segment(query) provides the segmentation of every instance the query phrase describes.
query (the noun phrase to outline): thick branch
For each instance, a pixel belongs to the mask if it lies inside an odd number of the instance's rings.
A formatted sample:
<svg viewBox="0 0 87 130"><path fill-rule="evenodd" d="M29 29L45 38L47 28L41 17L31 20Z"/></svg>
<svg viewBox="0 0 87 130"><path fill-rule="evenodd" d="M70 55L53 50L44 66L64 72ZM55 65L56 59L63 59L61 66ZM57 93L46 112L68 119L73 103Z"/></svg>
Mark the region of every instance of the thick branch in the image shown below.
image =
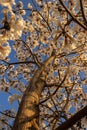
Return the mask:
<svg viewBox="0 0 87 130"><path fill-rule="evenodd" d="M87 106L85 107L78 112L65 122L61 125L54 130L66 130L70 128L77 122L84 117L87 116Z"/></svg>
<svg viewBox="0 0 87 130"><path fill-rule="evenodd" d="M42 91L45 86L45 81L44 81L40 78L42 73L48 64L50 64L55 57L55 55L51 55L44 63L35 73L31 81L29 86L26 90L24 94L21 102L20 105L15 121L13 126L12 130L29 130L27 129L32 130L39 130L39 121L38 123L39 115L39 102L40 96Z"/></svg>

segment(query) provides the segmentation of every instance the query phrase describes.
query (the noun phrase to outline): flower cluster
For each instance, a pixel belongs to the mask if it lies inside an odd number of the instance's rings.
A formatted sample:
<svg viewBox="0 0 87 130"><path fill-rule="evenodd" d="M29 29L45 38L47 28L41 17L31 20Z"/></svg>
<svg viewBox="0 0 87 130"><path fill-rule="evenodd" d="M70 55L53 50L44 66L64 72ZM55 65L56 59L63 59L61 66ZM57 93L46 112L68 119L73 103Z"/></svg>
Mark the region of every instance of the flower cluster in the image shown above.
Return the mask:
<svg viewBox="0 0 87 130"><path fill-rule="evenodd" d="M0 57L4 58L8 56L10 54L11 50L11 48L8 42L9 40L13 40L13 41L21 37L23 30L25 26L25 22L21 15L19 13L19 15L15 13L16 12L12 10L12 5L15 5L16 7L16 4L14 0L6 0L8 1L1 0L0 3L1 5L7 7L6 9L5 7L2 11L4 15L4 18L2 20L2 26L4 26L0 28Z"/></svg>

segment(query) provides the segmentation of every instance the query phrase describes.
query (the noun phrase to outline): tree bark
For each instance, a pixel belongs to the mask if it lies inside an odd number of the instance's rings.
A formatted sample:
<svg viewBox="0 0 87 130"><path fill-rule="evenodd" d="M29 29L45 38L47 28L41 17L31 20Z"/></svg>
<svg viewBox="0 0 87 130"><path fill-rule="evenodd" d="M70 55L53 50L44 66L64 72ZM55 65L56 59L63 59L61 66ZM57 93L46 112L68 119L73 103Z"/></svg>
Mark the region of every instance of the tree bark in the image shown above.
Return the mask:
<svg viewBox="0 0 87 130"><path fill-rule="evenodd" d="M26 89L21 102L19 108L16 118L14 122L14 124L12 130L40 130L39 125L39 102L40 96L42 91L45 86L45 81L42 79L41 78L42 74L45 69L46 66L52 62L55 57L55 55L51 55L44 63L35 73L30 83L28 88Z"/></svg>

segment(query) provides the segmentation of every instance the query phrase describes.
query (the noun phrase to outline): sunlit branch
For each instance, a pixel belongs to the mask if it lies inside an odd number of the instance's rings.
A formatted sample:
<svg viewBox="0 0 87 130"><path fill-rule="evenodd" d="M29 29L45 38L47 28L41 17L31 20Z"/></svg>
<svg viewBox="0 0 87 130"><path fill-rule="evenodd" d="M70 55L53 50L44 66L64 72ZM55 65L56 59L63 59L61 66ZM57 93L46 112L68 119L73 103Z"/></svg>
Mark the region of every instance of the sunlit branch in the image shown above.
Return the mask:
<svg viewBox="0 0 87 130"><path fill-rule="evenodd" d="M56 104L54 101L53 97L50 98L53 103L54 107L57 113L58 111L58 115L59 114ZM49 87L48 88L49 92L48 90L49 95L51 95Z"/></svg>
<svg viewBox="0 0 87 130"><path fill-rule="evenodd" d="M72 91L75 84L75 82L74 82L71 87L69 91L67 91L67 88L65 88L67 92L67 98L65 103L62 109L62 111L64 111L68 104L70 100L69 99Z"/></svg>
<svg viewBox="0 0 87 130"><path fill-rule="evenodd" d="M23 129L26 125L26 122L28 122L28 126L27 128L29 127L32 122L33 119L34 121L35 117L37 121L38 119L38 114L39 114L36 109L38 109L39 99L42 91L45 86L45 82L44 81L40 79L42 73L48 65L52 63L53 60L54 62L55 57L55 53L52 53L51 55L44 63L41 67L37 69L32 79L31 80L29 85L25 91L24 96L23 94L22 100L20 104L19 110L16 117L12 130L18 129L19 130L20 127L21 129L21 125L24 124L24 127L22 127ZM25 113L23 113L22 113L24 109L24 111L25 112L25 110L29 109L28 110L30 109L29 115L25 115ZM34 111L34 108L36 112L32 115L31 111L31 107L33 108L32 111ZM29 104L25 104L26 100L28 103ZM38 123L36 126L38 127ZM33 98L33 103L32 101ZM30 114L31 112L31 116ZM31 126L32 128L32 125Z"/></svg>
<svg viewBox="0 0 87 130"><path fill-rule="evenodd" d="M49 8L47 0L46 0L47 8L48 15L47 20L47 24L49 21Z"/></svg>

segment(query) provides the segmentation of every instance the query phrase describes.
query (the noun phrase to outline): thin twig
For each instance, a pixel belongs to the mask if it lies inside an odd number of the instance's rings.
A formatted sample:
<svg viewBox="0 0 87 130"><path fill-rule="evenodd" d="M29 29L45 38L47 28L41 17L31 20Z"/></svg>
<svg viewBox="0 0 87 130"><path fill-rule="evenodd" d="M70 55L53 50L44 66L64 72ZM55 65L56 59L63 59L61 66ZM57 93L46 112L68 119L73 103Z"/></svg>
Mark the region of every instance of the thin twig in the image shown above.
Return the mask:
<svg viewBox="0 0 87 130"><path fill-rule="evenodd" d="M76 18L65 5L62 0L59 0L61 4L67 12L73 19L73 20L83 28L86 30L87 30L87 27L77 19Z"/></svg>
<svg viewBox="0 0 87 130"><path fill-rule="evenodd" d="M23 64L36 64L36 62L34 61L27 61L15 62L10 63L4 60L1 60L0 58L0 62L1 61L5 63L10 66L10 65Z"/></svg>
<svg viewBox="0 0 87 130"><path fill-rule="evenodd" d="M11 128L13 127L4 120L5 119L0 119L1 123L2 122Z"/></svg>
<svg viewBox="0 0 87 130"><path fill-rule="evenodd" d="M47 20L46 22L46 20L43 16L38 10L33 0L32 1L32 2L34 6L35 7L37 12L42 18L47 25L50 31L52 32L52 30L48 22Z"/></svg>
<svg viewBox="0 0 87 130"><path fill-rule="evenodd" d="M7 116L11 118L15 118L16 117L11 115L0 111L1 114Z"/></svg>
<svg viewBox="0 0 87 130"><path fill-rule="evenodd" d="M70 68L68 68L66 73L63 79L60 84L56 83L58 84L49 84L50 87L50 85L53 86L51 85L57 86L56 90L45 99L39 103L41 104L45 102L49 99L54 95L55 95L58 90L64 82L67 76L69 69Z"/></svg>

